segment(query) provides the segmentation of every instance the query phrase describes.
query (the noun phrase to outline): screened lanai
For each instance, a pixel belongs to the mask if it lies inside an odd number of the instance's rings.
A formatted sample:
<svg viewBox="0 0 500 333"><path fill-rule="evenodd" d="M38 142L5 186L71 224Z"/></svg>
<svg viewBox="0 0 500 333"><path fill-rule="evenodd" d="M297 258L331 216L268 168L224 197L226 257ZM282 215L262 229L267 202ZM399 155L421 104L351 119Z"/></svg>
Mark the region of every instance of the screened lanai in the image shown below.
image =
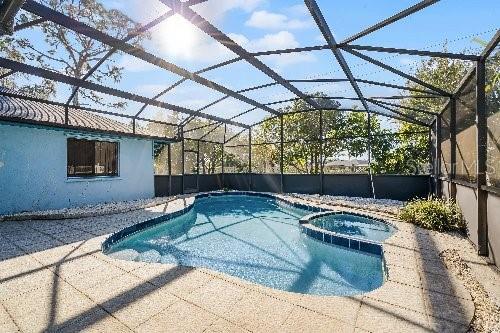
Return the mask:
<svg viewBox="0 0 500 333"><path fill-rule="evenodd" d="M443 195L463 200L474 222L473 240L483 254L487 254L487 209L487 200L498 193L498 55L498 8L493 1L484 1L479 10L471 1L457 5L449 1L409 1L385 2L383 7L372 1L337 2L308 0L301 2L194 0L155 0L122 2L102 1L75 2L20 0L2 2L3 31L0 66L2 121L61 128L85 130L154 139L155 193L159 196L227 188L261 191L310 193L408 200L414 196Z"/></svg>
<svg viewBox="0 0 500 333"><path fill-rule="evenodd" d="M86 331L111 332L500 332L500 24L500 2L491 0L0 0L0 332L35 332Z"/></svg>

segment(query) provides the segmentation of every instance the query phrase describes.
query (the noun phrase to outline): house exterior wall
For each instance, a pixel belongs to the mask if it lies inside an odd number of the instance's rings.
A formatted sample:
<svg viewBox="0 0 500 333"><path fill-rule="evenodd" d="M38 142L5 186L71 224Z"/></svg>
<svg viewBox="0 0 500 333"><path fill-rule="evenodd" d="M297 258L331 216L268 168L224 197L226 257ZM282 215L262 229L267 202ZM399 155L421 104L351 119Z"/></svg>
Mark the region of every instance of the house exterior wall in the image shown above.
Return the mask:
<svg viewBox="0 0 500 333"><path fill-rule="evenodd" d="M152 148L152 141L143 139L112 137L41 128L0 123L0 214L9 214L18 212L73 207L89 204L146 198L154 197L154 178ZM67 141L68 137L79 137L115 141L119 142L119 177L67 178Z"/></svg>

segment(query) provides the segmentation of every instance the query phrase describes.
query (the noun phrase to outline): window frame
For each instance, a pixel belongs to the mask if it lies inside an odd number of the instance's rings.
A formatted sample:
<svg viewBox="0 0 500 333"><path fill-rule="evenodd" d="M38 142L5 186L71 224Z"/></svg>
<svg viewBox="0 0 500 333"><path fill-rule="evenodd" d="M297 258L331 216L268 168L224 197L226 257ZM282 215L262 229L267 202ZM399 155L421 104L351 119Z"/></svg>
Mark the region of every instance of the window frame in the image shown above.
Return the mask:
<svg viewBox="0 0 500 333"><path fill-rule="evenodd" d="M120 142L111 140L99 139L95 138L77 137L68 137L66 140L66 154L67 158L66 162L66 175L68 179L77 179L82 178L86 179L95 178L118 178L120 175ZM83 174L70 174L69 171L70 156L69 145L69 141L82 141L91 142L93 146L92 153L92 173ZM96 173L96 143L107 143L112 144L116 146L116 170L111 173Z"/></svg>

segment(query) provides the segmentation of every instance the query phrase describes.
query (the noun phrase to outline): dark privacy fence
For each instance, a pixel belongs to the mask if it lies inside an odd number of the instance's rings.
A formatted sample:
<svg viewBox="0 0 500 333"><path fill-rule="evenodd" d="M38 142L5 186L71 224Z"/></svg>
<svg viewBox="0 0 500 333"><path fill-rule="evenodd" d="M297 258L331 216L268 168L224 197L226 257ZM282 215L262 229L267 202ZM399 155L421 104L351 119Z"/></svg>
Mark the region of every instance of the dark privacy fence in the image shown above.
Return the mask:
<svg viewBox="0 0 500 333"><path fill-rule="evenodd" d="M500 254L500 53L498 49L500 36L498 32L485 49L476 63L452 95L435 122L433 128L434 163L435 171L433 185L437 195L455 200L459 205L467 223L469 237L477 248L480 255L489 256L498 266Z"/></svg>
<svg viewBox="0 0 500 333"><path fill-rule="evenodd" d="M372 186L369 175L355 174L323 175L323 189L321 189L320 175L284 174L282 180L280 174L262 174L234 173L232 174L222 174L171 176L155 176L155 196L164 196L182 194L184 189L198 187L200 192L226 189L241 190L247 190L263 192L276 192L314 194L322 193L326 195L360 197L372 197ZM417 197L427 197L430 192L430 177L423 175L372 175L375 198L380 198L400 200L407 200Z"/></svg>

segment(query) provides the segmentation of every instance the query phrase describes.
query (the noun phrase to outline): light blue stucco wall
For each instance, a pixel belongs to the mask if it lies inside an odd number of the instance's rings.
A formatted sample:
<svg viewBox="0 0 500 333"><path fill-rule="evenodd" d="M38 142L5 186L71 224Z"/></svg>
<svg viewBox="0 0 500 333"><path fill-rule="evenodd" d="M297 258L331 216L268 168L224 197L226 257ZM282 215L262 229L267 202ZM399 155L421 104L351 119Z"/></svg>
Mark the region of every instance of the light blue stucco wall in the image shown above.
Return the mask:
<svg viewBox="0 0 500 333"><path fill-rule="evenodd" d="M41 128L0 123L0 214L8 214L18 212L80 206L88 204L146 198L154 197L154 178L152 148L152 141L143 139L113 137ZM67 179L67 137L85 137L115 141L119 142L119 177L112 177L94 178L90 180Z"/></svg>

